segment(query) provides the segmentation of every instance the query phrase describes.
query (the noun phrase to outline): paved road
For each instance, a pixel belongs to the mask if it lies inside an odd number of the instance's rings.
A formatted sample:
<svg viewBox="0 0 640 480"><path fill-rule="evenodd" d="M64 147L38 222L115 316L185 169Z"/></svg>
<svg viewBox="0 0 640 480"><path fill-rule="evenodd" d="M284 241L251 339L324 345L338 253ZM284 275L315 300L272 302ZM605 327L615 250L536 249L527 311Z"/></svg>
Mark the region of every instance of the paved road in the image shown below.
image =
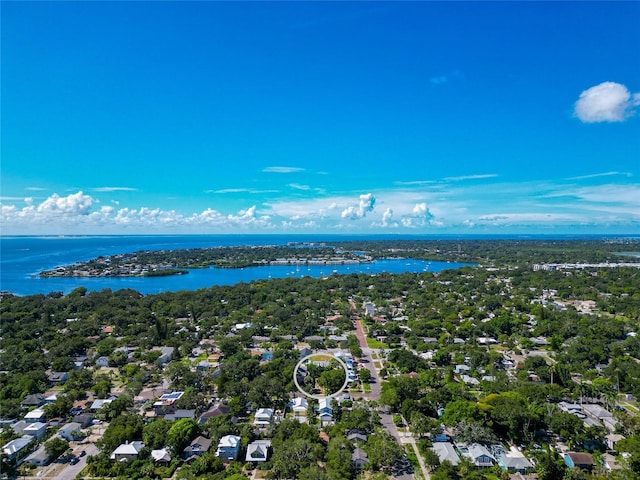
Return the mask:
<svg viewBox="0 0 640 480"><path fill-rule="evenodd" d="M381 381L378 370L375 367L371 353L376 353L378 360L382 358L380 350L369 348L366 339L366 335L361 320L357 319L354 323L359 344L363 352L363 358L367 362L363 364L371 373L371 393L367 394L353 394L353 398L363 398L371 400L379 401L381 389ZM418 459L425 480L430 480L430 476L428 471L419 452L414 438L412 434L407 432L399 432L393 420L393 415L379 412L382 426L402 445L407 444L411 444ZM402 480L413 480L415 477L411 474L403 474L393 477Z"/></svg>
<svg viewBox="0 0 640 480"><path fill-rule="evenodd" d="M55 478L57 480L71 480L75 479L78 474L85 468L87 456L92 455L98 454L98 448L93 444L84 444L86 445L81 445L74 449L74 453L77 457L83 449L86 453L86 455L82 457L79 457L79 461L76 465L72 465L68 464L64 470L59 473Z"/></svg>

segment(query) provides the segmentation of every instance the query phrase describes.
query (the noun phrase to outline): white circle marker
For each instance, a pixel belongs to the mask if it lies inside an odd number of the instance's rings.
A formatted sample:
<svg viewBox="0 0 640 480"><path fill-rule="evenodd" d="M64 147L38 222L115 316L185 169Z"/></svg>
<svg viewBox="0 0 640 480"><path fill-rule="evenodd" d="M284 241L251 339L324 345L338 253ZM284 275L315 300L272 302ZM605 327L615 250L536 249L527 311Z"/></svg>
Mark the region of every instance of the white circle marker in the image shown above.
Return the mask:
<svg viewBox="0 0 640 480"><path fill-rule="evenodd" d="M296 366L293 373L294 382L298 390L304 395L311 398L317 399L321 399L329 397L335 397L344 391L348 384L348 368L346 364L339 358L327 353L313 353L301 359ZM322 357L326 359L327 355L338 361L343 368L345 372L345 381L341 388L337 391L332 394L328 395L316 395L310 394L303 389L299 384L297 378L297 372L300 367L308 360L313 357Z"/></svg>

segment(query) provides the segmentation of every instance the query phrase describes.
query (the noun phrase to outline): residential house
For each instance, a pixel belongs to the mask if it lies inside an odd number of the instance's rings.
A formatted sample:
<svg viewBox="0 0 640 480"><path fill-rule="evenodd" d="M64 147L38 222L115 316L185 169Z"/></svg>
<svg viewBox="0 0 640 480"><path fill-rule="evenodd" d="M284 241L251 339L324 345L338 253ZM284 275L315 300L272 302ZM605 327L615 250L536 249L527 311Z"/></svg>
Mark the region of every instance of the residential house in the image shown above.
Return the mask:
<svg viewBox="0 0 640 480"><path fill-rule="evenodd" d="M14 423L10 425L11 429L13 430L16 435L23 435L24 429L29 425L26 421L22 420L19 421Z"/></svg>
<svg viewBox="0 0 640 480"><path fill-rule="evenodd" d="M273 419L274 414L274 410L271 408L258 408L255 414L254 419L254 425L261 427L266 427L270 425Z"/></svg>
<svg viewBox="0 0 640 480"><path fill-rule="evenodd" d="M300 348L299 349L299 358L301 359L306 357L312 354L314 352L308 347L304 346Z"/></svg>
<svg viewBox="0 0 640 480"><path fill-rule="evenodd" d="M182 391L174 391L176 392L166 393L160 396L160 398L152 405L156 415L161 416L174 413L177 411L177 406L174 404L183 396L184 392Z"/></svg>
<svg viewBox="0 0 640 480"><path fill-rule="evenodd" d="M74 366L74 370L79 370L83 369L88 358L88 356L86 355L76 355L72 357Z"/></svg>
<svg viewBox="0 0 640 480"><path fill-rule="evenodd" d="M482 445L478 444L472 444L467 446L461 445L458 446L461 453L472 461L477 468L488 468L493 466L495 459L492 455L487 448Z"/></svg>
<svg viewBox="0 0 640 480"><path fill-rule="evenodd" d="M208 452L211 446L212 441L208 438L201 436L197 436L183 451L183 458L188 459L192 457L199 456L204 454Z"/></svg>
<svg viewBox="0 0 640 480"><path fill-rule="evenodd" d="M466 384L476 386L480 384L479 380L475 378L465 374L464 374L460 376L461 381Z"/></svg>
<svg viewBox="0 0 640 480"><path fill-rule="evenodd" d="M163 347L155 347L151 350L155 351L159 351L160 355L157 360L163 366L167 364L172 361L175 348L173 347L161 346Z"/></svg>
<svg viewBox="0 0 640 480"><path fill-rule="evenodd" d="M219 416L226 415L230 412L229 406L222 403L219 403L214 406L205 412L199 417L198 422L199 424L204 425L209 418L214 418Z"/></svg>
<svg viewBox="0 0 640 480"><path fill-rule="evenodd" d="M216 456L224 461L231 461L237 459L239 453L240 445L240 437L235 435L226 435L221 438L218 445L216 452Z"/></svg>
<svg viewBox="0 0 640 480"><path fill-rule="evenodd" d="M307 415L308 403L306 398L301 397L297 397L290 401L289 404L293 412L293 417L301 422L307 422Z"/></svg>
<svg viewBox="0 0 640 480"><path fill-rule="evenodd" d="M3 455L4 455L10 460L15 460L23 456L27 453L29 445L35 440L33 436L25 435L21 437L13 440L4 445L2 448Z"/></svg>
<svg viewBox="0 0 640 480"><path fill-rule="evenodd" d="M584 470L590 471L595 467L595 463L591 454L580 452L567 452L564 456L564 461L567 466L571 468L578 468Z"/></svg>
<svg viewBox="0 0 640 480"><path fill-rule="evenodd" d="M177 409L174 413L170 413L164 416L164 420L175 421L185 419L195 419L195 409Z"/></svg>
<svg viewBox="0 0 640 480"><path fill-rule="evenodd" d="M25 458L25 463L29 463L37 467L44 466L48 465L51 460L51 455L47 454L45 445L41 445L40 447Z"/></svg>
<svg viewBox="0 0 640 480"><path fill-rule="evenodd" d="M268 458L269 453L271 446L271 440L257 440L247 445L247 452L245 458L245 462L261 463L266 462Z"/></svg>
<svg viewBox="0 0 640 480"><path fill-rule="evenodd" d="M65 382L68 378L68 372L51 372L48 376L48 381L52 384L57 384Z"/></svg>
<svg viewBox="0 0 640 480"><path fill-rule="evenodd" d="M508 453L502 445L494 445L492 448L492 452L497 462L503 470L513 473L527 474L533 470L534 468L531 462L519 451L515 447L511 447Z"/></svg>
<svg viewBox="0 0 640 480"><path fill-rule="evenodd" d="M28 423L44 423L45 421L45 413L43 409L42 408L38 408L36 409L31 411L27 413L24 417L24 421Z"/></svg>
<svg viewBox="0 0 640 480"><path fill-rule="evenodd" d="M80 414L73 417L73 422L81 425L81 428L85 428L91 426L94 419L93 415L87 414Z"/></svg>
<svg viewBox="0 0 640 480"><path fill-rule="evenodd" d="M432 445L432 449L438 456L440 463L442 463L445 461L449 461L452 465L457 466L460 461L458 454L452 444L448 442L437 442Z"/></svg>
<svg viewBox="0 0 640 480"><path fill-rule="evenodd" d="M610 471L621 469L622 467L619 462L617 457L614 456L609 453L604 453L602 456L601 462L604 468L608 472L612 472Z"/></svg>
<svg viewBox="0 0 640 480"><path fill-rule="evenodd" d="M115 398L110 398L108 399L98 399L94 400L90 407L90 410L95 411L96 411L100 410L103 406L112 402Z"/></svg>
<svg viewBox="0 0 640 480"><path fill-rule="evenodd" d="M353 465L354 465L356 469L361 469L365 467L368 462L368 458L367 454L363 450L356 446L352 453L351 461Z"/></svg>
<svg viewBox="0 0 640 480"><path fill-rule="evenodd" d="M23 434L31 436L38 440L44 437L46 433L47 425L46 423L38 422L34 422L36 423L31 423L23 429Z"/></svg>
<svg viewBox="0 0 640 480"><path fill-rule="evenodd" d="M59 429L56 435L68 441L72 441L76 440L80 437L80 433L82 426L80 423L74 422L70 422Z"/></svg>
<svg viewBox="0 0 640 480"><path fill-rule="evenodd" d="M141 450L144 446L143 442L139 441L134 441L122 444L115 449L110 455L110 459L117 461L131 461L136 460Z"/></svg>
<svg viewBox="0 0 640 480"><path fill-rule="evenodd" d="M353 429L349 431L347 435L347 439L352 442L360 442L364 443L366 442L368 438L367 434L363 431L358 429Z"/></svg>
<svg viewBox="0 0 640 480"><path fill-rule="evenodd" d="M616 446L619 441L624 439L625 438L623 435L617 434L609 434L605 437L606 439L607 448L611 450L616 450Z"/></svg>
<svg viewBox="0 0 640 480"><path fill-rule="evenodd" d="M599 405L595 404L584 404L582 407L583 412L592 419L602 423L610 432L614 432L617 421L613 416L613 414L604 408Z"/></svg>
<svg viewBox="0 0 640 480"><path fill-rule="evenodd" d="M39 393L37 394L32 394L28 395L24 398L20 404L22 408L41 407L45 402L45 396Z"/></svg>
<svg viewBox="0 0 640 480"><path fill-rule="evenodd" d="M171 462L171 455L166 447L161 449L151 451L151 456L155 463L163 464L167 464Z"/></svg>
<svg viewBox="0 0 640 480"><path fill-rule="evenodd" d="M108 367L109 365L108 357L106 356L100 356L102 357L98 357L95 361L96 365L100 367Z"/></svg>
<svg viewBox="0 0 640 480"><path fill-rule="evenodd" d="M318 411L321 412L332 412L332 397L325 397L320 399L319 400L319 404Z"/></svg>
<svg viewBox="0 0 640 480"><path fill-rule="evenodd" d="M364 310L364 314L373 317L375 313L375 304L371 302L364 302L363 305Z"/></svg>

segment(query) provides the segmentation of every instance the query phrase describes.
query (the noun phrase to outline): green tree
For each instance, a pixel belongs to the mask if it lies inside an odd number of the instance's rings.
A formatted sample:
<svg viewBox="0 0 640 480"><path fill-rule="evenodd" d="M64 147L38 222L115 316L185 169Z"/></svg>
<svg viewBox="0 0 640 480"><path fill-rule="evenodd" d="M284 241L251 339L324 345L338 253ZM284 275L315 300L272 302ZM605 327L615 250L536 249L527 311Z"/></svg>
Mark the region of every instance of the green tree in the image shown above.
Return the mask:
<svg viewBox="0 0 640 480"><path fill-rule="evenodd" d="M193 419L182 419L173 423L167 433L166 443L171 449L174 455L178 455L182 453L183 449L200 433L200 425Z"/></svg>
<svg viewBox="0 0 640 480"><path fill-rule="evenodd" d="M359 368L358 373L360 380L363 384L369 383L371 380L372 376L370 371L366 368Z"/></svg>
<svg viewBox="0 0 640 480"><path fill-rule="evenodd" d="M390 472L391 468L395 461L403 456L404 450L387 432L381 431L370 435L367 440L364 449L368 456L369 464L376 470L381 470L386 472Z"/></svg>
<svg viewBox="0 0 640 480"><path fill-rule="evenodd" d="M144 445L150 449L159 449L167 445L167 434L172 425L170 421L161 418L155 420L144 426L142 437Z"/></svg>
<svg viewBox="0 0 640 480"><path fill-rule="evenodd" d="M54 437L45 443L45 450L47 454L53 459L57 458L65 452L69 447L69 442L63 439L58 437Z"/></svg>
<svg viewBox="0 0 640 480"><path fill-rule="evenodd" d="M340 368L341 369L332 369L323 371L317 381L319 386L324 389L326 394L332 394L338 391L343 385L345 381L345 373L344 369Z"/></svg>

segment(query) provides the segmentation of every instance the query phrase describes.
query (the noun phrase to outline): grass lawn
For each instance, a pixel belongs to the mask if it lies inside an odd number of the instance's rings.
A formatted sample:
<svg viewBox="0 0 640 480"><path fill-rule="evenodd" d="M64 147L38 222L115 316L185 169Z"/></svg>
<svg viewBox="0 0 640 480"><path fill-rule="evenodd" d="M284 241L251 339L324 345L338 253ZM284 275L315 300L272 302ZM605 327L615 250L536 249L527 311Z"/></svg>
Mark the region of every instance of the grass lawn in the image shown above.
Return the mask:
<svg viewBox="0 0 640 480"><path fill-rule="evenodd" d="M383 349L387 349L388 345L380 341L367 337L367 344L369 348Z"/></svg>

